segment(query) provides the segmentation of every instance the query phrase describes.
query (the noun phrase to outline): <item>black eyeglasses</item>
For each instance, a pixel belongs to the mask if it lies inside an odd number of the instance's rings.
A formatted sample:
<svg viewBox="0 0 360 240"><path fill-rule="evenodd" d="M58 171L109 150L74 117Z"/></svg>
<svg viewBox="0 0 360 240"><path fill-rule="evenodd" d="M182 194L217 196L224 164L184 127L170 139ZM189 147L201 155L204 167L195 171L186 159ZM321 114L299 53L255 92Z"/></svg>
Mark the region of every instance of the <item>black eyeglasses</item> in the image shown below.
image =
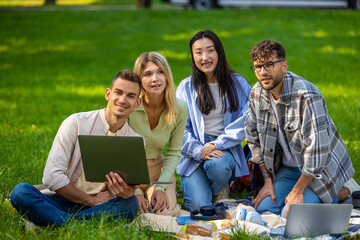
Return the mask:
<svg viewBox="0 0 360 240"><path fill-rule="evenodd" d="M274 69L274 64L278 62L282 62L286 60L279 60L272 62L268 62L261 65L257 65L251 66L251 70L258 73L262 70L263 66L266 71L270 71Z"/></svg>

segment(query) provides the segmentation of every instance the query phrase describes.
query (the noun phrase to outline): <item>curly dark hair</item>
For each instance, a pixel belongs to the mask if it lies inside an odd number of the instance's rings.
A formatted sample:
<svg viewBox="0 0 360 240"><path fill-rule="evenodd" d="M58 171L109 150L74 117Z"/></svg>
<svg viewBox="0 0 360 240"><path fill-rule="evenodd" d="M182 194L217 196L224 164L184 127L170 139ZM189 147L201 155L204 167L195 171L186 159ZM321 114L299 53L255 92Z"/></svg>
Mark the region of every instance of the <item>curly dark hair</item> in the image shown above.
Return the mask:
<svg viewBox="0 0 360 240"><path fill-rule="evenodd" d="M273 54L276 54L277 58L285 60L286 55L285 50L281 43L271 40L264 40L255 45L252 49L250 54L252 62L259 61L263 62L272 57Z"/></svg>

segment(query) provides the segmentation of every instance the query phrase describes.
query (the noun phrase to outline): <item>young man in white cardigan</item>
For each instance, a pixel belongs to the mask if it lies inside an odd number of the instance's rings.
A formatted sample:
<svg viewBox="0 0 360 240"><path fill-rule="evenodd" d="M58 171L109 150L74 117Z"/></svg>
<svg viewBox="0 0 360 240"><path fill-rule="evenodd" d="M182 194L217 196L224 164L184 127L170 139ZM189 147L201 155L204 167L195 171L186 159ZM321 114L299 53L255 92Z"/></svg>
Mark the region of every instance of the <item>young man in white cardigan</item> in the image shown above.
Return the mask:
<svg viewBox="0 0 360 240"><path fill-rule="evenodd" d="M140 105L141 100L139 96L141 88L141 80L136 74L129 70L123 70L116 75L111 84L110 88L106 89L105 96L107 103L107 108L88 112L76 113L70 116L61 124L50 151L44 171L42 188L53 193L53 195L44 194L40 186L34 186L27 183L21 183L15 186L10 196L11 203L19 213L24 215L32 222L39 226L56 225L61 226L71 219L91 219L100 217L104 213L113 218L124 218L131 220L135 217L138 211L138 201L134 194L136 186L128 186L117 173L110 172L106 175L107 183L86 182L84 173L78 140L78 135L102 135L139 136L127 125L127 116Z"/></svg>

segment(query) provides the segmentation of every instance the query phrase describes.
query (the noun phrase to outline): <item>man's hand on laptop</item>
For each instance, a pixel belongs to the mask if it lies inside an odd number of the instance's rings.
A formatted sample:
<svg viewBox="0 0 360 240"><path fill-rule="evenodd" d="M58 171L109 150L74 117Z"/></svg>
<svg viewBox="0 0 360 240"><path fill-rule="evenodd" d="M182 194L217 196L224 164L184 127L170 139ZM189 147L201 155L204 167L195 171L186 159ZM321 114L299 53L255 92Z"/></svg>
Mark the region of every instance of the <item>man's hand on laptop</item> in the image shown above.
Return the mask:
<svg viewBox="0 0 360 240"><path fill-rule="evenodd" d="M121 178L119 174L117 173L110 172L110 173L106 175L107 182L104 183L108 186L108 190L113 196L114 197L120 197L126 199L134 195L135 191L135 189L140 186L138 185L131 185L131 186L125 183L125 181Z"/></svg>

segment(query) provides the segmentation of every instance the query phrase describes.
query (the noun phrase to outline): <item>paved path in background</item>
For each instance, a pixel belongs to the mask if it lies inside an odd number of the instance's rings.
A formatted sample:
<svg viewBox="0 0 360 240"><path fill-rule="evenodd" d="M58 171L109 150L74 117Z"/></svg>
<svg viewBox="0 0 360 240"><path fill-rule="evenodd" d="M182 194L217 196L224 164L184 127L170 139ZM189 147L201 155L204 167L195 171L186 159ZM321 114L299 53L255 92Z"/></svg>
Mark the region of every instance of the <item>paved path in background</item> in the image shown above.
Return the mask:
<svg viewBox="0 0 360 240"><path fill-rule="evenodd" d="M28 12L35 11L33 12L44 11L132 11L137 10L135 6L133 5L87 5L69 6L65 6L58 5L54 6L45 6L23 7L0 7L0 12ZM162 5L153 5L150 10L180 10L184 9L183 6L179 5L169 4L166 4Z"/></svg>

